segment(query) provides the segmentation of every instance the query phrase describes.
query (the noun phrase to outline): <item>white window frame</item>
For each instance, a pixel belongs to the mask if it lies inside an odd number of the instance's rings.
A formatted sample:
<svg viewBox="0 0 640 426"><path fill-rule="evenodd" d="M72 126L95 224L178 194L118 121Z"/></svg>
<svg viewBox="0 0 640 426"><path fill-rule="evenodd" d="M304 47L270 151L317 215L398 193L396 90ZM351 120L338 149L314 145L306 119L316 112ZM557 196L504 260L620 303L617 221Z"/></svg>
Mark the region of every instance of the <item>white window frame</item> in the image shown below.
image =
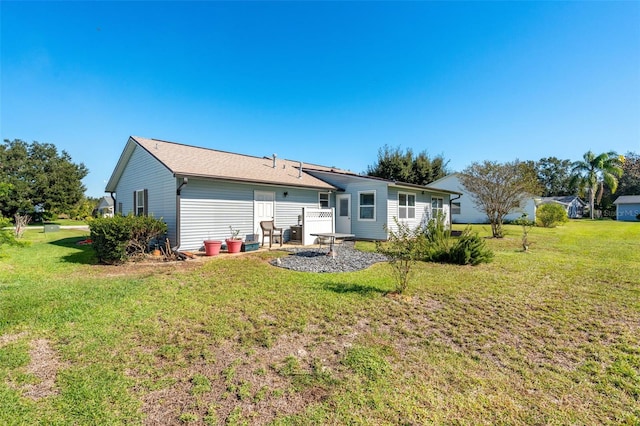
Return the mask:
<svg viewBox="0 0 640 426"><path fill-rule="evenodd" d="M444 216L444 198L442 197L432 197L431 200L431 208L432 218L435 218L434 219L438 217L438 212L441 212ZM437 201L439 200L440 202L440 207L437 206ZM434 207L434 201L436 201L436 207Z"/></svg>
<svg viewBox="0 0 640 426"><path fill-rule="evenodd" d="M144 189L140 190L136 190L136 202L134 215L139 216L144 216L145 212L144 195ZM139 200L142 198L142 201Z"/></svg>
<svg viewBox="0 0 640 426"><path fill-rule="evenodd" d="M319 208L329 208L331 207L330 202L330 193L328 192L319 192L318 195L318 202ZM326 196L326 206L323 206L323 201L325 201L321 198L324 196Z"/></svg>
<svg viewBox="0 0 640 426"><path fill-rule="evenodd" d="M377 195L375 190L369 191L358 191L358 221L375 221L377 216L376 207L376 197ZM373 208L373 218L362 218L362 208ZM362 195L367 195L372 193L373 197L373 204L362 204L361 199Z"/></svg>
<svg viewBox="0 0 640 426"><path fill-rule="evenodd" d="M398 192L398 209L397 216L399 220L408 219L416 219L416 194L407 192ZM404 204L401 203L401 197L404 196L405 200ZM410 198L413 198L413 205L409 204Z"/></svg>

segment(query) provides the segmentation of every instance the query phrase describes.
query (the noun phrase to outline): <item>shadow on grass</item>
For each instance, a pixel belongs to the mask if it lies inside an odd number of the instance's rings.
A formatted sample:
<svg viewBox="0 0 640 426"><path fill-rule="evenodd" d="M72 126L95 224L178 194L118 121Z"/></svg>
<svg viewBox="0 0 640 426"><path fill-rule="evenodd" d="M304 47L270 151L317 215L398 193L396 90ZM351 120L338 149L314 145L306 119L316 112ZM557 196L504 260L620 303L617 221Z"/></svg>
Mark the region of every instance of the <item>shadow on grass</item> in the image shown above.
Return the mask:
<svg viewBox="0 0 640 426"><path fill-rule="evenodd" d="M369 296L377 293L383 295L389 292L388 291L372 286L356 284L351 284L330 282L322 283L323 289L331 291L339 294L350 293L356 293Z"/></svg>
<svg viewBox="0 0 640 426"><path fill-rule="evenodd" d="M75 249L76 251L70 254L61 257L62 261L70 263L88 264L90 265L97 264L97 260L95 252L90 244L78 244L87 238L85 237L71 237L50 241L48 244L62 247Z"/></svg>

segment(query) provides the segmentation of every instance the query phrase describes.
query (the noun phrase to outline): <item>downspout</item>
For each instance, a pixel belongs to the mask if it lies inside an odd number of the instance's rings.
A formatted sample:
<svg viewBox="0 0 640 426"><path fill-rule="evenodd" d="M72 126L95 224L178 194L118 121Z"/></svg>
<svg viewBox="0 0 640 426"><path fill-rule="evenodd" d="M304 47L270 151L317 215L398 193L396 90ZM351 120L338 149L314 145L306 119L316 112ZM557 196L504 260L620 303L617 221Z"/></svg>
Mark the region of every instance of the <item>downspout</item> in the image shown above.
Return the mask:
<svg viewBox="0 0 640 426"><path fill-rule="evenodd" d="M453 224L452 217L452 202L456 200L461 198L462 194L460 194L455 198L451 198L450 196L449 203L449 212L450 226L451 228Z"/></svg>
<svg viewBox="0 0 640 426"><path fill-rule="evenodd" d="M180 247L181 243L180 232L180 221L181 217L180 212L181 211L180 207L181 191L184 186L188 184L188 178L183 176L182 182L178 187L176 191L176 246L171 249L178 251Z"/></svg>
<svg viewBox="0 0 640 426"><path fill-rule="evenodd" d="M111 198L113 201L113 213L114 217L116 213L116 206L117 208L116 199L113 195L115 193L112 191L109 192Z"/></svg>

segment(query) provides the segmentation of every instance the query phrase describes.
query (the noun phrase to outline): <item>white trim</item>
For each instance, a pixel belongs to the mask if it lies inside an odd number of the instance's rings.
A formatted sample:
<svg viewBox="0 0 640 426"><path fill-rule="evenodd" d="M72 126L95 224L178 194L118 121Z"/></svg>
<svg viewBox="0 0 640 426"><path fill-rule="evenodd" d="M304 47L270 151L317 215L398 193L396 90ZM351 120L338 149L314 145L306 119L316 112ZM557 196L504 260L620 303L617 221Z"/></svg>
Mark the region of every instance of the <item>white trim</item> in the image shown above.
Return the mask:
<svg viewBox="0 0 640 426"><path fill-rule="evenodd" d="M408 220L416 218L416 198L417 198L415 193L405 192L400 192L400 190L397 194L397 218L400 220ZM400 202L400 197L405 195L406 204L402 205ZM402 217L400 213L401 208L406 209L406 217ZM413 205L409 205L409 197L413 197ZM411 210L413 212L413 216L410 215Z"/></svg>
<svg viewBox="0 0 640 426"><path fill-rule="evenodd" d="M377 211L377 195L376 190L369 190L365 191L358 191L358 206L357 221L363 221L372 222L376 221ZM373 207L373 218L361 218L361 207ZM374 198L372 205L367 204L365 205L361 205L361 194L373 194Z"/></svg>
<svg viewBox="0 0 640 426"><path fill-rule="evenodd" d="M318 204L319 208L331 208L330 201L331 201L330 192L326 191L322 192L319 192L318 195ZM326 197L327 205L325 206L322 205L321 199L321 195L326 195Z"/></svg>
<svg viewBox="0 0 640 426"><path fill-rule="evenodd" d="M433 210L441 211L443 215L445 213L445 209L444 198L442 197L433 197L432 195L431 200L431 213L433 218L437 218L437 213ZM441 207L436 207L434 210L433 204L434 199L435 200L440 200L441 202Z"/></svg>

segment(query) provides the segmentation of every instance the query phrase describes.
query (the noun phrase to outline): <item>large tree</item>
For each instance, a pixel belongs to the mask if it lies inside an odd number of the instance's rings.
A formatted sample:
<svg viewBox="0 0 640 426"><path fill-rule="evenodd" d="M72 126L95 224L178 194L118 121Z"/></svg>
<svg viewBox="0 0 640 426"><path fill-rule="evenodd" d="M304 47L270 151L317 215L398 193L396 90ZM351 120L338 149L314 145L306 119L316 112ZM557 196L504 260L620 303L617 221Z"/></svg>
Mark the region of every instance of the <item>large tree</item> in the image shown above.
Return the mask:
<svg viewBox="0 0 640 426"><path fill-rule="evenodd" d="M547 157L539 160L536 164L537 178L542 187L543 191L542 196L555 196L574 195L577 189L571 181L571 172L572 164L571 160L566 159L562 160L555 157Z"/></svg>
<svg viewBox="0 0 640 426"><path fill-rule="evenodd" d="M410 148L403 152L400 147L392 148L386 145L378 150L378 158L377 163L372 166L368 166L366 174L370 176L420 185L425 185L447 175L449 172L447 168L448 160L446 160L440 155L431 158L425 150L415 155Z"/></svg>
<svg viewBox="0 0 640 426"><path fill-rule="evenodd" d="M623 173L619 180L618 190L617 192L621 195L640 195L640 154L632 152L626 153L624 162L622 166L623 170Z"/></svg>
<svg viewBox="0 0 640 426"><path fill-rule="evenodd" d="M83 197L85 188L81 181L89 172L83 163L78 164L74 163L66 150L59 153L54 144L33 142L30 144L18 139L12 141L6 140L0 147L0 187L9 188L9 191L0 191L0 214L12 218L16 213L33 212L36 206L42 207L48 214L61 213L68 213Z"/></svg>
<svg viewBox="0 0 640 426"><path fill-rule="evenodd" d="M541 189L536 178L536 170L530 162L526 163L517 160L512 162L502 163L487 161L480 163L475 162L463 170L460 177L461 182L464 187L477 207L486 214L491 225L493 236L500 239L503 235L503 223L505 216L519 208L526 199L539 194Z"/></svg>
<svg viewBox="0 0 640 426"><path fill-rule="evenodd" d="M572 164L572 181L576 183L581 192L588 192L591 219L594 219L594 208L596 199L602 196L605 183L613 195L616 191L618 186L618 180L623 174L623 167L624 157L618 155L616 152L612 151L596 155L592 151L588 151L583 156L583 160L577 161Z"/></svg>

